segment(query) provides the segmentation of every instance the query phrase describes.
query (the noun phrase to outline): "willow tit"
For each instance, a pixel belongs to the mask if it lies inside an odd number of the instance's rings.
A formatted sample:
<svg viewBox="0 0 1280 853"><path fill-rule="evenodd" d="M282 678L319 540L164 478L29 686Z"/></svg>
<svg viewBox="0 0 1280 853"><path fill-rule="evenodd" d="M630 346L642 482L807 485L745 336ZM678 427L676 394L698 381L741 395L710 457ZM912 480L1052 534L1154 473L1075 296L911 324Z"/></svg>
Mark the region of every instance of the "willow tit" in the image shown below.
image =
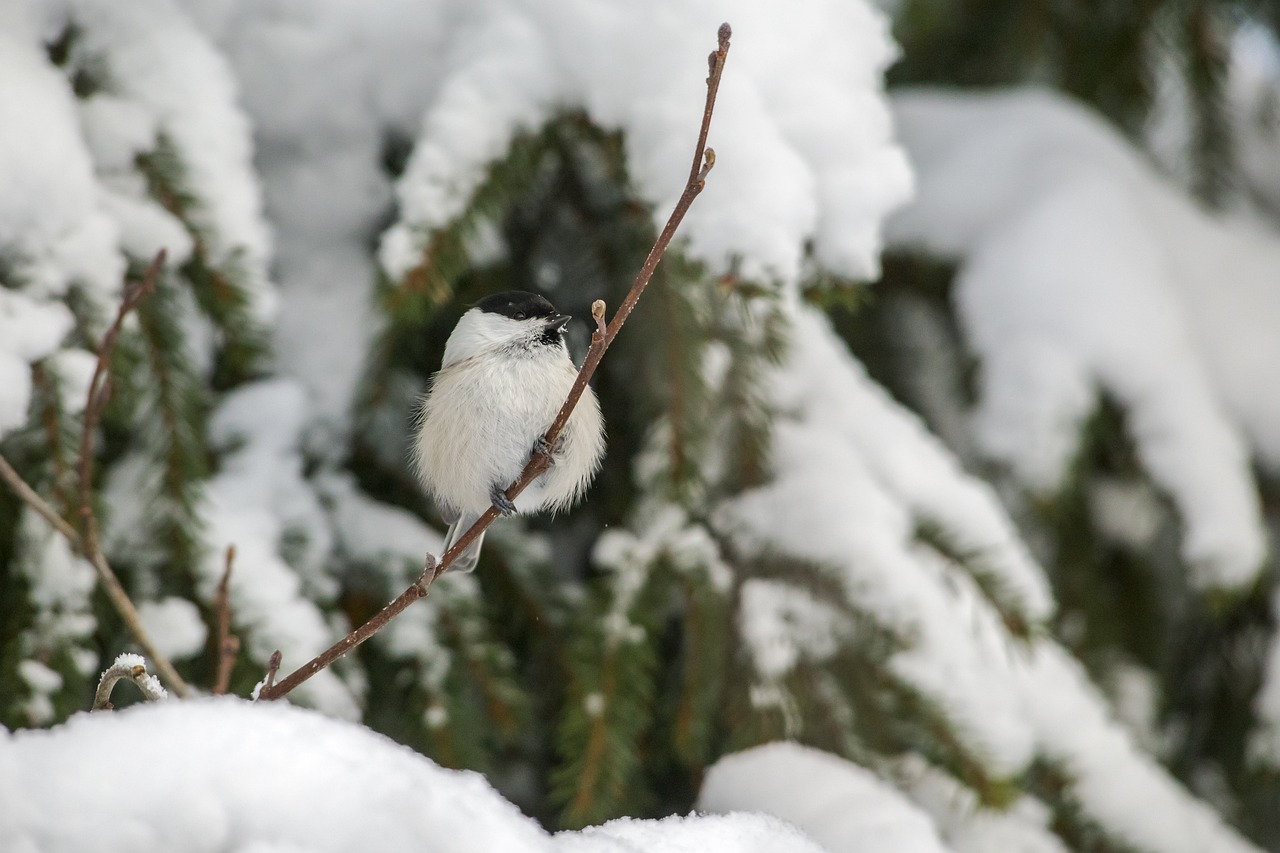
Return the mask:
<svg viewBox="0 0 1280 853"><path fill-rule="evenodd" d="M519 476L568 395L578 372L571 360L563 336L569 316L559 314L549 301L533 293L513 291L488 296L469 309L457 323L447 342L441 369L435 374L422 401L414 456L419 477L449 527L444 547L446 552L492 504L505 515L567 508L585 490L599 468L604 449L602 416L593 389L586 388L552 451L552 465L512 502L503 493ZM480 536L456 559L451 568L465 573L474 569L484 535Z"/></svg>

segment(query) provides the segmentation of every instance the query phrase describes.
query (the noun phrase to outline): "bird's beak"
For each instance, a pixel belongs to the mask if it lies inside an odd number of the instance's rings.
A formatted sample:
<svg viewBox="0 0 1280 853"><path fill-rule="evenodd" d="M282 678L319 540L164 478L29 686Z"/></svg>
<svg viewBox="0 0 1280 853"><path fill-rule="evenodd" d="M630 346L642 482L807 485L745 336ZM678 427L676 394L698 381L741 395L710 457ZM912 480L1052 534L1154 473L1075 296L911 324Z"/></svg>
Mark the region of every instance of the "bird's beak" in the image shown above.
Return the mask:
<svg viewBox="0 0 1280 853"><path fill-rule="evenodd" d="M547 322L547 332L555 331L563 333L565 331L565 327L572 318L572 315L557 315Z"/></svg>

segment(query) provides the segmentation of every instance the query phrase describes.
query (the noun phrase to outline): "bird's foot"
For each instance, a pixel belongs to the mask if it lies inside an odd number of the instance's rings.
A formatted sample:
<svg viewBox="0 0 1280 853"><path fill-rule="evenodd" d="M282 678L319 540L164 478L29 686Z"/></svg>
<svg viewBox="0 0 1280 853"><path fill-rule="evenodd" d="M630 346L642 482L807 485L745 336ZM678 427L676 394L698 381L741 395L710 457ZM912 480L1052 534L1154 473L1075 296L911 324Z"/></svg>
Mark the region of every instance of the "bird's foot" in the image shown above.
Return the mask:
<svg viewBox="0 0 1280 853"><path fill-rule="evenodd" d="M531 458L542 456L553 462L555 458L563 449L565 442L565 438L562 433L555 441L554 446L546 441L545 436L540 436L535 443L531 454Z"/></svg>
<svg viewBox="0 0 1280 853"><path fill-rule="evenodd" d="M506 496L505 491L500 485L496 484L491 489L490 496L492 505L498 509L502 516L509 517L517 514L517 509L513 501Z"/></svg>

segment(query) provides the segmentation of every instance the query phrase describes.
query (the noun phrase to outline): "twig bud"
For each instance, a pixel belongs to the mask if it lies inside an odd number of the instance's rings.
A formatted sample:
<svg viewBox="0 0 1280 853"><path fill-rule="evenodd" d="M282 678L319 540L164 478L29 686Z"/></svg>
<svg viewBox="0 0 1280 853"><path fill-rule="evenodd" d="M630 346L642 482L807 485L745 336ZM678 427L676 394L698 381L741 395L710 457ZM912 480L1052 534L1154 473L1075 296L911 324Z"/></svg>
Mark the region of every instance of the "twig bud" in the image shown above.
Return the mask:
<svg viewBox="0 0 1280 853"><path fill-rule="evenodd" d="M253 691L252 697L255 701L261 698L270 699L274 698L270 694L274 687L277 675L282 664L283 656L281 651L277 649L271 655L268 662L268 668L265 678Z"/></svg>
<svg viewBox="0 0 1280 853"><path fill-rule="evenodd" d="M728 22L723 22L718 29L718 36L719 50L722 52L726 50L732 35L732 28Z"/></svg>
<svg viewBox="0 0 1280 853"><path fill-rule="evenodd" d="M591 313L597 325L597 331L603 334L605 327L605 319L606 305L604 300L598 299L592 303L591 309Z"/></svg>
<svg viewBox="0 0 1280 853"><path fill-rule="evenodd" d="M415 585L418 597L426 597L430 587L436 578L438 562L436 557L428 552L425 558L423 571Z"/></svg>
<svg viewBox="0 0 1280 853"><path fill-rule="evenodd" d="M708 147L704 150L703 165L698 174L697 180L700 182L704 181L710 171L714 167L716 160L716 156L713 148Z"/></svg>

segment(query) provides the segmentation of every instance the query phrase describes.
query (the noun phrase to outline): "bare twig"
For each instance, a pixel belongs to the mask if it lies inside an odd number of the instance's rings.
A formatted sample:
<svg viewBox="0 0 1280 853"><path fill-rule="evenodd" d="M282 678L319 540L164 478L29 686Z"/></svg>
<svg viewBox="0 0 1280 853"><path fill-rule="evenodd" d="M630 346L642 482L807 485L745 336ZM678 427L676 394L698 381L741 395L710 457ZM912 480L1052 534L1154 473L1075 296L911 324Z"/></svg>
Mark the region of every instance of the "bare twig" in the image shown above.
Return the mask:
<svg viewBox="0 0 1280 853"><path fill-rule="evenodd" d="M137 654L120 654L111 666L102 673L95 695L91 711L113 710L110 698L115 685L122 680L130 680L137 686L148 701L157 701L167 698L167 693L156 677L148 673L144 659Z"/></svg>
<svg viewBox="0 0 1280 853"><path fill-rule="evenodd" d="M40 497L2 455L0 455L0 476L14 492L17 496L37 512L56 530L69 540L75 550L83 552L79 535L71 525L50 505Z"/></svg>
<svg viewBox="0 0 1280 853"><path fill-rule="evenodd" d="M79 510L82 529L79 533L30 487L4 458L0 456L0 476L21 499L30 506L66 538L73 548L92 564L110 601L134 639L153 663L159 674L177 695L184 697L190 694L190 689L168 660L159 651L146 632L136 608L106 560L97 539L97 525L92 506L92 444L97 422L107 398L106 380L110 358L128 313L154 289L165 260L165 253L162 249L149 266L141 282L126 285L124 296L116 317L103 339L86 401L78 467L80 498Z"/></svg>
<svg viewBox="0 0 1280 853"><path fill-rule="evenodd" d="M122 301L114 321L103 338L85 404L78 471L79 475L82 552L94 567L108 597L134 639L152 661L160 676L179 697L187 697L191 691L171 663L159 651L147 633L136 608L108 563L98 541L97 521L92 504L93 439L98 420L107 401L109 389L107 382L110 359L128 314L155 288L166 258L165 250L161 249L146 270L140 282L126 285Z"/></svg>
<svg viewBox="0 0 1280 853"><path fill-rule="evenodd" d="M226 550L225 559L225 570L218 586L215 598L215 607L217 622L217 650L218 656L215 682L211 692L215 695L222 695L228 691L235 660L240 648L240 639L231 632L231 613L229 597L229 585L236 553L234 545L229 545Z"/></svg>
<svg viewBox="0 0 1280 853"><path fill-rule="evenodd" d="M154 291L166 258L166 251L161 249L146 270L140 282L126 284L122 300L114 321L104 336L99 348L96 366L89 386L84 412L79 464L80 509L82 533L88 546L96 546L97 526L92 507L92 476L93 462L92 443L98 420L109 396L108 376L111 355L115 347L127 316L147 295Z"/></svg>
<svg viewBox="0 0 1280 853"><path fill-rule="evenodd" d="M4 457L0 454L0 476L22 501L33 509L64 537L75 551L88 560L94 568L113 606L122 618L135 641L154 662L156 667L175 694L184 698L190 694L190 689L169 662L159 653L142 624L140 616L99 548L89 551L82 538L71 525L56 512L21 476Z"/></svg>
<svg viewBox="0 0 1280 853"><path fill-rule="evenodd" d="M276 683L276 678L282 663L283 657L282 652L276 649L269 658L267 672L265 677L256 688L251 698L255 700L274 698L266 694L270 692Z"/></svg>
<svg viewBox="0 0 1280 853"><path fill-rule="evenodd" d="M601 359L634 308L692 203L704 188L704 182L715 161L715 153L706 144L715 102L729 47L731 28L726 22L718 30L718 49L710 54L706 100L692 167L686 186L666 224L656 240L623 302L607 326L603 323L605 310L604 302L598 299L591 309L597 328L570 393L543 438L544 447L553 447L594 373ZM363 625L274 685L264 686L258 695L264 699L281 698L373 635L416 600L426 596L431 585L498 516L498 509L492 506L437 560L429 554L422 574L414 583ZM512 501L534 480L550 467L552 459L544 453L534 453L519 478L504 493Z"/></svg>

